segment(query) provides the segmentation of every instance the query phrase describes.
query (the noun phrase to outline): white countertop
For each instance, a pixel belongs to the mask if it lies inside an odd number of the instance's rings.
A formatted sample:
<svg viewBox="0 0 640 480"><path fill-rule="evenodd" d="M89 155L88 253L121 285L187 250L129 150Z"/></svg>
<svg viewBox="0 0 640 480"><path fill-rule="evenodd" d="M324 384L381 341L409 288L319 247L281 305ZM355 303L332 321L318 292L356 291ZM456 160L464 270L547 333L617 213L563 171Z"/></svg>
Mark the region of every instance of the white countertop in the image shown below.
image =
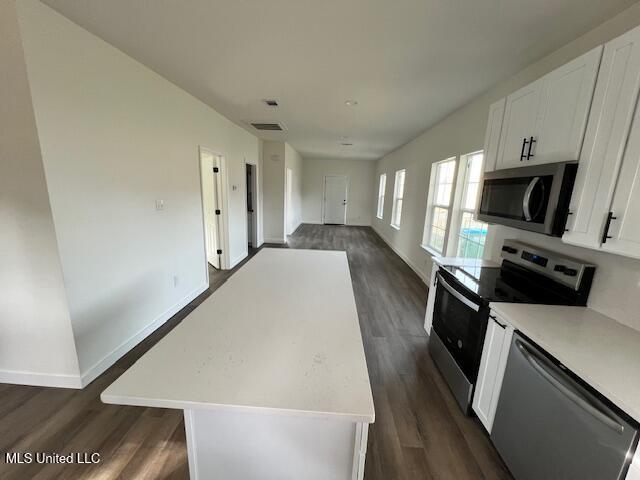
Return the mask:
<svg viewBox="0 0 640 480"><path fill-rule="evenodd" d="M432 259L436 264L441 265L457 266L462 267L462 266L477 267L499 267L500 264L490 260L456 257L443 257L433 256Z"/></svg>
<svg viewBox="0 0 640 480"><path fill-rule="evenodd" d="M374 407L348 264L345 252L284 249L263 249L100 395L102 401L108 403L182 409L218 409L309 416L372 423L374 419Z"/></svg>
<svg viewBox="0 0 640 480"><path fill-rule="evenodd" d="M586 307L557 306L503 303L490 303L491 309L515 328L539 345L577 375L634 419L640 422L640 333Z"/></svg>

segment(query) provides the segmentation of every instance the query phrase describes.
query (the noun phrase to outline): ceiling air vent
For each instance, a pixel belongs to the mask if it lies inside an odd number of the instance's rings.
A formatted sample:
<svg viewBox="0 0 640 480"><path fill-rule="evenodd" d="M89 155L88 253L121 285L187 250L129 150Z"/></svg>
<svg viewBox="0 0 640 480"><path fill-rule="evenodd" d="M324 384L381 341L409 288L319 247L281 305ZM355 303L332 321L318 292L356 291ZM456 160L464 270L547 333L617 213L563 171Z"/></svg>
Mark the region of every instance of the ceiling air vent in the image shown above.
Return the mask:
<svg viewBox="0 0 640 480"><path fill-rule="evenodd" d="M284 125L283 125L279 123L266 123L254 122L250 122L250 123L255 129L263 131L281 131L285 130Z"/></svg>

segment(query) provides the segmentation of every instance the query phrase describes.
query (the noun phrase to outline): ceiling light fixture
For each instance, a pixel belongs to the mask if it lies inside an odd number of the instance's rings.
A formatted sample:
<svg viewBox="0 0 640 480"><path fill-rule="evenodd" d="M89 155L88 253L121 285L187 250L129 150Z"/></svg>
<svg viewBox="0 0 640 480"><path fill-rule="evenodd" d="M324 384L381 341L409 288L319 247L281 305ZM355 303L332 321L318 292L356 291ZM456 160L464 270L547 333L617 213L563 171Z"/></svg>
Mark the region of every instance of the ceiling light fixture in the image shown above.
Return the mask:
<svg viewBox="0 0 640 480"><path fill-rule="evenodd" d="M358 101L351 99L345 101L345 105L350 107L354 107L358 105Z"/></svg>

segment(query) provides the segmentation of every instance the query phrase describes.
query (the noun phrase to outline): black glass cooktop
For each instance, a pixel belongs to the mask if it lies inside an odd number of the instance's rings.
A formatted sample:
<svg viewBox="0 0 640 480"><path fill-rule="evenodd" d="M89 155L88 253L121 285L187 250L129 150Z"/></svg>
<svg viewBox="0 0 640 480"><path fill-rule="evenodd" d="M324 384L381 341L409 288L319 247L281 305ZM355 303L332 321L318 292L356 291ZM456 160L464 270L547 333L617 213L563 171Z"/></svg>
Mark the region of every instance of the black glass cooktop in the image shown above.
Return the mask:
<svg viewBox="0 0 640 480"><path fill-rule="evenodd" d="M445 265L441 267L449 274L450 280L454 280L460 285L476 295L485 302L532 303L570 305L575 304L575 291L549 278L504 260L502 267L456 266L449 266Z"/></svg>

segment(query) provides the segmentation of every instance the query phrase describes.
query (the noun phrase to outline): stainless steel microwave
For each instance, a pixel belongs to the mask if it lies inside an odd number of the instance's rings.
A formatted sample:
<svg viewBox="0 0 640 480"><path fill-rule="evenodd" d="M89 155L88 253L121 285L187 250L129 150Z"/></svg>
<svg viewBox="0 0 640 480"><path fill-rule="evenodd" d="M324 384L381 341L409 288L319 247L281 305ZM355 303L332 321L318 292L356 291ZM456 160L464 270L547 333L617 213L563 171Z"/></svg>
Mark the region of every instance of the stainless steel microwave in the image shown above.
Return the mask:
<svg viewBox="0 0 640 480"><path fill-rule="evenodd" d="M477 216L479 220L492 224L498 224L555 236L563 236L569 211L569 204L577 169L577 162L564 162L501 170L485 173L483 180L482 189Z"/></svg>

